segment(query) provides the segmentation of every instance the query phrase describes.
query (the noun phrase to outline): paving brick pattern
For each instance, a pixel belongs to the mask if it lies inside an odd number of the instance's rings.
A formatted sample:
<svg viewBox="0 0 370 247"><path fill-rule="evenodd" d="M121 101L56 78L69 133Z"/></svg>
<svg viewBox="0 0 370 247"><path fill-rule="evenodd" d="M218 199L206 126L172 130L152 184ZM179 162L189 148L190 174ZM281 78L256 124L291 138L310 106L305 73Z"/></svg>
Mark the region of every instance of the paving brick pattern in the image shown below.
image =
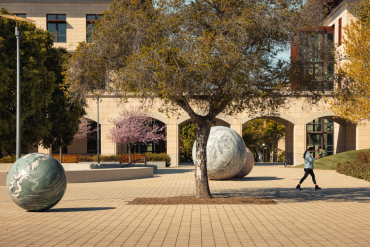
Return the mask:
<svg viewBox="0 0 370 247"><path fill-rule="evenodd" d="M165 197L194 195L194 166L181 166L177 168L162 168L153 178L121 181L78 184L68 184L67 192L61 202L54 208L46 212L36 213L26 212L18 207L10 200L5 186L0 186L0 246L157 246L312 246L370 246L370 183L365 181L339 174L334 171L315 170L316 178L323 190L315 192L310 176L304 183L302 192L294 189L303 173L303 169L285 168L279 165L256 165L248 178L225 181L211 181L210 185L213 195L268 197L276 199L280 204L274 205L156 205L126 205L136 197Z"/></svg>

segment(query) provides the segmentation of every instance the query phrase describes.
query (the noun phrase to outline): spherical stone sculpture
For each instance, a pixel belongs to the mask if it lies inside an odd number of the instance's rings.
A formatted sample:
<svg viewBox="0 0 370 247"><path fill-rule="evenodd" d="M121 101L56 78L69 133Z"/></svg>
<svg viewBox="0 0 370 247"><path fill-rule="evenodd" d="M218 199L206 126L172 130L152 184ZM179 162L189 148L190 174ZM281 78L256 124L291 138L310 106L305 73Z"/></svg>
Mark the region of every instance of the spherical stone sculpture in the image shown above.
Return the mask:
<svg viewBox="0 0 370 247"><path fill-rule="evenodd" d="M246 147L246 160L244 165L240 172L236 175L235 174L234 178L242 178L248 175L252 170L254 166L254 157L251 151Z"/></svg>
<svg viewBox="0 0 370 247"><path fill-rule="evenodd" d="M246 156L246 152L245 145L243 140L237 132L229 128L222 126L217 126L211 128L209 137L207 145L207 173L209 179L218 180L233 178L243 167L245 162ZM196 158L196 142L193 147L192 152L193 161L195 162Z"/></svg>
<svg viewBox="0 0 370 247"><path fill-rule="evenodd" d="M66 190L67 184L67 180L63 166L54 158L50 155L38 153L33 153L24 156L17 160L11 167L7 176L7 184L8 192L13 202L22 208L31 211L43 211L51 208L57 204L62 198Z"/></svg>

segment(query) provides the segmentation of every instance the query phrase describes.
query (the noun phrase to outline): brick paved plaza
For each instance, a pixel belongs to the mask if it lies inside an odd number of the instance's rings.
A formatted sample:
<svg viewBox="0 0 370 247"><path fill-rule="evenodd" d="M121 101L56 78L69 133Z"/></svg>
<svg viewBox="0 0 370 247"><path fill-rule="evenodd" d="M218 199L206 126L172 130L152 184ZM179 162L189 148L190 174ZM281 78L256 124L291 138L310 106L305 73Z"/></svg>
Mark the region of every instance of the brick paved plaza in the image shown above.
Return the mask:
<svg viewBox="0 0 370 247"><path fill-rule="evenodd" d="M132 206L126 204L137 197L167 197L193 195L194 189L194 166L181 166L177 168L162 168L153 178L133 180L78 184L68 184L67 191L61 202L47 212L37 213L26 212L11 202L4 185L0 187L0 246L218 246L370 246L370 183L365 181L339 174L334 171L315 170L317 181L324 190L314 191L310 176L303 185L303 191L299 191L294 188L303 174L303 169L285 168L279 165L256 165L248 178L225 181L210 181L212 195L267 197L275 198L280 203L276 205L167 205Z"/></svg>

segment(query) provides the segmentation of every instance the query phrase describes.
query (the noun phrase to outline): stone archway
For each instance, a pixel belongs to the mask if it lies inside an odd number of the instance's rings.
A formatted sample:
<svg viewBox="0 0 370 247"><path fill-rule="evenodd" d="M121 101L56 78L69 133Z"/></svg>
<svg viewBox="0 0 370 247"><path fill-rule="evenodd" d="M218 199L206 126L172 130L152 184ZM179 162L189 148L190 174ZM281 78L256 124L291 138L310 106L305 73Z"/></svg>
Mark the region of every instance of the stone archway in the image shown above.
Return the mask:
<svg viewBox="0 0 370 247"><path fill-rule="evenodd" d="M295 152L294 154L295 146L295 142L294 144L295 138L294 139L295 133L295 127L297 123L297 119L294 118L286 114L282 113L272 116L268 114L263 114L263 113L252 117L248 116L246 116L240 119L240 125L242 126L248 122L255 119L265 119L274 121L284 125L285 127L285 151L287 154L287 156L291 162L294 162Z"/></svg>

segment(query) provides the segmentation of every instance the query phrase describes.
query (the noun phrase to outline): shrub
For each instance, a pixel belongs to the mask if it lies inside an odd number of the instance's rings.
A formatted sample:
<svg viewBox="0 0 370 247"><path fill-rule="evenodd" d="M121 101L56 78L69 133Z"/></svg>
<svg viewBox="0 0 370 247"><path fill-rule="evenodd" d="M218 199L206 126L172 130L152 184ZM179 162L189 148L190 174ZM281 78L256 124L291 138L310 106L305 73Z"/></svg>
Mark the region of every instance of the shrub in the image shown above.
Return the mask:
<svg viewBox="0 0 370 247"><path fill-rule="evenodd" d="M167 167L170 166L171 162L171 159L169 155L165 153L146 153L147 162L148 161L165 161Z"/></svg>
<svg viewBox="0 0 370 247"><path fill-rule="evenodd" d="M346 161L342 163L338 163L335 168L335 170L339 173L366 180L366 181L370 181L370 164L366 163L362 163L357 160L356 161L349 162L351 161Z"/></svg>
<svg viewBox="0 0 370 247"><path fill-rule="evenodd" d="M93 156L87 155L81 155L80 153L79 158L79 162L92 162L94 161Z"/></svg>
<svg viewBox="0 0 370 247"><path fill-rule="evenodd" d="M361 163L369 164L370 162L370 155L369 153L361 152L356 155L356 159Z"/></svg>
<svg viewBox="0 0 370 247"><path fill-rule="evenodd" d="M16 161L16 157L14 156L8 156L4 157L0 159L0 163L14 163Z"/></svg>
<svg viewBox="0 0 370 247"><path fill-rule="evenodd" d="M120 155L100 155L100 161L103 162L119 162L120 158ZM82 162L97 162L97 155L92 156L90 155L79 155L79 161Z"/></svg>

